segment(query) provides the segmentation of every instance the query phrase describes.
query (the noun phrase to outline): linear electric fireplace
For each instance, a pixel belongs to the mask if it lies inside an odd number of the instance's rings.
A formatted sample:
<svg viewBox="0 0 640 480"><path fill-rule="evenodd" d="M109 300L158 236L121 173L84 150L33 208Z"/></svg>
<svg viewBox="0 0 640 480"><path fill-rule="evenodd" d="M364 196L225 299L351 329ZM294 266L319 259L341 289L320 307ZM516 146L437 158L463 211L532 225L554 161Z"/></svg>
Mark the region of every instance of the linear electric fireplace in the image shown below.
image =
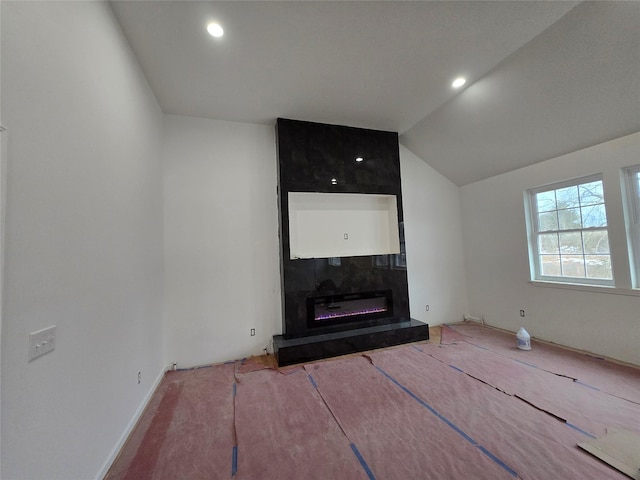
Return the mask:
<svg viewBox="0 0 640 480"><path fill-rule="evenodd" d="M388 317L393 317L393 303L391 290L313 297L307 298L307 326L312 328L345 323L365 322L371 320Z"/></svg>
<svg viewBox="0 0 640 480"><path fill-rule="evenodd" d="M428 339L428 325L410 318L404 243L403 215L398 133L283 119L278 119L276 126L282 306L283 316L282 335L274 335L274 352L280 366L415 341Z"/></svg>

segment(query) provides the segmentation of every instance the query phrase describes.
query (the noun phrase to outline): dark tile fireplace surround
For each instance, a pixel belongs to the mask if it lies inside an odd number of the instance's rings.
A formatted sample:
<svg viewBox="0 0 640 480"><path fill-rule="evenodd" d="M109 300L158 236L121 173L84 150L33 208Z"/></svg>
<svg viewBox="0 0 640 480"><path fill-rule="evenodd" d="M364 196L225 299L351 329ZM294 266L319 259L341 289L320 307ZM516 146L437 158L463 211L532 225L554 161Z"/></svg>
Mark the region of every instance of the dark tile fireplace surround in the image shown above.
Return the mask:
<svg viewBox="0 0 640 480"><path fill-rule="evenodd" d="M404 255L403 223L398 138L397 133L284 119L277 119L276 130L278 161L282 299L283 305L283 334L274 336L274 352L280 366L420 340L428 339L428 325L410 318L406 266ZM401 253L381 255L365 255L331 258L290 258L289 213L288 192L352 193L392 195L396 196ZM358 156L365 160L356 162Z"/></svg>

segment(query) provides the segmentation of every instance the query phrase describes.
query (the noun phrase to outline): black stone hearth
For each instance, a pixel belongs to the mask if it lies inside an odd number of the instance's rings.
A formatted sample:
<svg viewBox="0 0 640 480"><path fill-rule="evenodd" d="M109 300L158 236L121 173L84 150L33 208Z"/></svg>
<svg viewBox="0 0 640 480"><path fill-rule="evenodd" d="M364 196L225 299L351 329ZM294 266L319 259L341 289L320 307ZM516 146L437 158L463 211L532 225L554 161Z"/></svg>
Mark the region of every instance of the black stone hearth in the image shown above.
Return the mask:
<svg viewBox="0 0 640 480"><path fill-rule="evenodd" d="M290 339L286 339L281 335L274 336L274 353L278 361L278 366L283 366L312 361L330 357L380 348L429 339L428 325L413 319L369 327L359 328L332 333Z"/></svg>
<svg viewBox="0 0 640 480"><path fill-rule="evenodd" d="M283 304L283 335L274 336L275 353L280 365L288 364L414 341L428 339L428 325L410 318L404 243L398 136L396 132L387 132L283 119L278 119L276 129L278 160L278 182L280 225L282 298ZM352 193L392 195L396 197L401 252L395 254L354 256L334 258L290 258L289 217L288 192ZM363 162L354 162L355 157L365 158Z"/></svg>

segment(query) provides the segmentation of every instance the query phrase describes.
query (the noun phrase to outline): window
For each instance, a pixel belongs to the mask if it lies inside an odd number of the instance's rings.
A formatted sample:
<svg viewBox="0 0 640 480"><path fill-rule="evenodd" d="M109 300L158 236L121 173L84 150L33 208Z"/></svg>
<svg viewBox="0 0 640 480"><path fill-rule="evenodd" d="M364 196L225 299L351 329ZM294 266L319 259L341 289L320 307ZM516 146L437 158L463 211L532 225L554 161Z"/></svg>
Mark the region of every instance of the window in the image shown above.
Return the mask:
<svg viewBox="0 0 640 480"><path fill-rule="evenodd" d="M529 216L528 226L531 258L532 279L536 280L580 284L602 285L613 286L613 276L609 246L607 218L605 207L603 182L601 176L593 176L533 189L528 192Z"/></svg>
<svg viewBox="0 0 640 480"><path fill-rule="evenodd" d="M633 278L633 284L634 288L640 288L640 165L628 168L624 170L625 188L627 195L626 213L627 223L627 231L631 262L631 267Z"/></svg>

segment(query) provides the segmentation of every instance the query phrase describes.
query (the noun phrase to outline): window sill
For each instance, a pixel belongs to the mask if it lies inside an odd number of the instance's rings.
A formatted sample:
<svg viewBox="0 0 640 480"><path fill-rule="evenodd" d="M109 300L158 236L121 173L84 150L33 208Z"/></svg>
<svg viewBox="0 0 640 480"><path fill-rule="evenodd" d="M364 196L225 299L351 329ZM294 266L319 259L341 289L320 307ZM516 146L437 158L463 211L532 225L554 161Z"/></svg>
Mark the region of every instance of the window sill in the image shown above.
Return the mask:
<svg viewBox="0 0 640 480"><path fill-rule="evenodd" d="M528 282L535 286L551 288L556 288L572 290L583 291L598 293L632 296L640 296L640 289L632 289L620 288L612 286L589 285L581 284L573 284L556 282L535 280L532 280Z"/></svg>

